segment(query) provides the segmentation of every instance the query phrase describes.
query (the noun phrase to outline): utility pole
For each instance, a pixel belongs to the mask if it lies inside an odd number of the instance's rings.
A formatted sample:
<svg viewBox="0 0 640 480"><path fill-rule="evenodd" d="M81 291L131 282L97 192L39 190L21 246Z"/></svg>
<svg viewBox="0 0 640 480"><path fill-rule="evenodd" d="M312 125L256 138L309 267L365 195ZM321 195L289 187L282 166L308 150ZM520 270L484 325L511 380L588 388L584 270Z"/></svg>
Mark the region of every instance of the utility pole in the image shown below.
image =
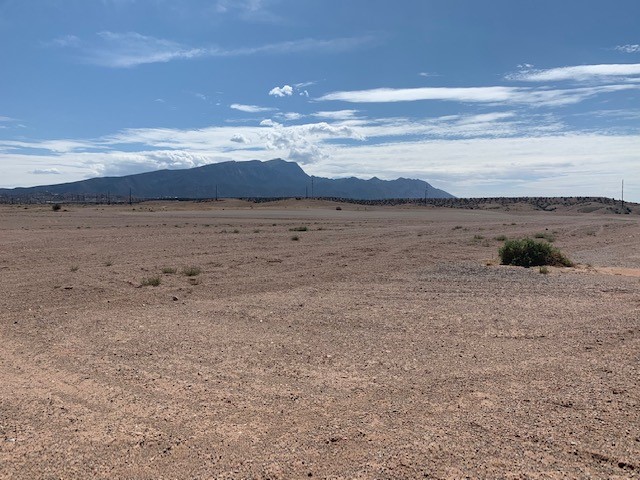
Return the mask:
<svg viewBox="0 0 640 480"><path fill-rule="evenodd" d="M215 200L217 203L218 199L218 186L216 183L215 190Z"/></svg>
<svg viewBox="0 0 640 480"><path fill-rule="evenodd" d="M621 203L622 211L624 211L624 178L622 181L621 199Z"/></svg>
<svg viewBox="0 0 640 480"><path fill-rule="evenodd" d="M130 187L129 196L129 205L132 205L132 190Z"/></svg>

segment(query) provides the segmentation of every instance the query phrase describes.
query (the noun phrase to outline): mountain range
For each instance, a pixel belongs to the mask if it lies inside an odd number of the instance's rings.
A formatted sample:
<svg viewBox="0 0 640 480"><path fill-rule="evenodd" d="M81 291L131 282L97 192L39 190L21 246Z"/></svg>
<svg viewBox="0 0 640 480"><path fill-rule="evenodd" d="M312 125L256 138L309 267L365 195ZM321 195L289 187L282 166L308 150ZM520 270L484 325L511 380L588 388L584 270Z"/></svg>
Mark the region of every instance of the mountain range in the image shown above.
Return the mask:
<svg viewBox="0 0 640 480"><path fill-rule="evenodd" d="M422 198L454 198L451 194L436 188L422 180L401 178L388 181L374 177L366 180L353 177L334 179L307 175L297 163L278 159L261 162L257 160L240 162L232 161L217 163L189 169L171 170L162 170L118 177L102 177L61 184L11 189L0 189L0 195L9 196L48 195L106 195L127 197L131 194L137 198L190 198L239 197L334 197L356 199Z"/></svg>

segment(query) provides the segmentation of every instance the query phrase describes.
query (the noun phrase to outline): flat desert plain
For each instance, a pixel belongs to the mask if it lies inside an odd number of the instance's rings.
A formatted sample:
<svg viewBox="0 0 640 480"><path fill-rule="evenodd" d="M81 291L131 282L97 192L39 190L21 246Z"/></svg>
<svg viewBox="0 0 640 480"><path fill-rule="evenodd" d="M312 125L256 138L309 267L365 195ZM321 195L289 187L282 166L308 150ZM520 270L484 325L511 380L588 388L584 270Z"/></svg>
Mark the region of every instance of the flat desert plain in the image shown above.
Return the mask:
<svg viewBox="0 0 640 480"><path fill-rule="evenodd" d="M368 207L295 200L257 205L235 201L204 203L147 203L131 206L65 206L56 213L48 206L0 206L0 477L14 479L380 478L639 478L640 470L640 216L634 215L579 214L570 212L485 211L419 207ZM503 239L545 234L578 265L574 268L529 269L499 265L498 251Z"/></svg>

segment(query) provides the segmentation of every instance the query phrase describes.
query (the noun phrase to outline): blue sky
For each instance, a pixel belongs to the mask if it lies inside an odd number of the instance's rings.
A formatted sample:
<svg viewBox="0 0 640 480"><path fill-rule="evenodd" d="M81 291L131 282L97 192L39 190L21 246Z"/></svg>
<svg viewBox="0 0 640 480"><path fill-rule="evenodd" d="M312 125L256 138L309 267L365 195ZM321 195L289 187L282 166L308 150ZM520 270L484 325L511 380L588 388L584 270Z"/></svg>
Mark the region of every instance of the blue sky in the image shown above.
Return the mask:
<svg viewBox="0 0 640 480"><path fill-rule="evenodd" d="M394 0L0 0L0 188L58 183L96 176L130 174L162 168L187 168L220 161L281 158L299 162L309 174L333 177L421 178L458 196L600 195L619 198L621 179L625 180L625 198L640 202L640 3L636 0Z"/></svg>

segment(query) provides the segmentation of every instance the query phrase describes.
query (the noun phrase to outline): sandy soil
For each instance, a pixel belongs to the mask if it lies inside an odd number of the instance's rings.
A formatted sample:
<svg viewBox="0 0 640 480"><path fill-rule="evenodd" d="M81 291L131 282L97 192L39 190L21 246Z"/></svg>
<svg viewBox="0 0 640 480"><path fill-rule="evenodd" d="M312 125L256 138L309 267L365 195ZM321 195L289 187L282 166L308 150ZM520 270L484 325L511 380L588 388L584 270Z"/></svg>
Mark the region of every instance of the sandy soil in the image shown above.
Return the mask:
<svg viewBox="0 0 640 480"><path fill-rule="evenodd" d="M69 206L57 213L46 207L0 206L0 477L13 479L335 478L640 478L640 220L637 216L401 208L371 208L291 201L255 206L239 202L94 207ZM556 245L580 265L574 269L553 269L549 272L497 265L498 236L517 237L539 233L554 235ZM182 268L199 267L202 273L188 278ZM144 279L160 278L160 286L141 286Z"/></svg>

